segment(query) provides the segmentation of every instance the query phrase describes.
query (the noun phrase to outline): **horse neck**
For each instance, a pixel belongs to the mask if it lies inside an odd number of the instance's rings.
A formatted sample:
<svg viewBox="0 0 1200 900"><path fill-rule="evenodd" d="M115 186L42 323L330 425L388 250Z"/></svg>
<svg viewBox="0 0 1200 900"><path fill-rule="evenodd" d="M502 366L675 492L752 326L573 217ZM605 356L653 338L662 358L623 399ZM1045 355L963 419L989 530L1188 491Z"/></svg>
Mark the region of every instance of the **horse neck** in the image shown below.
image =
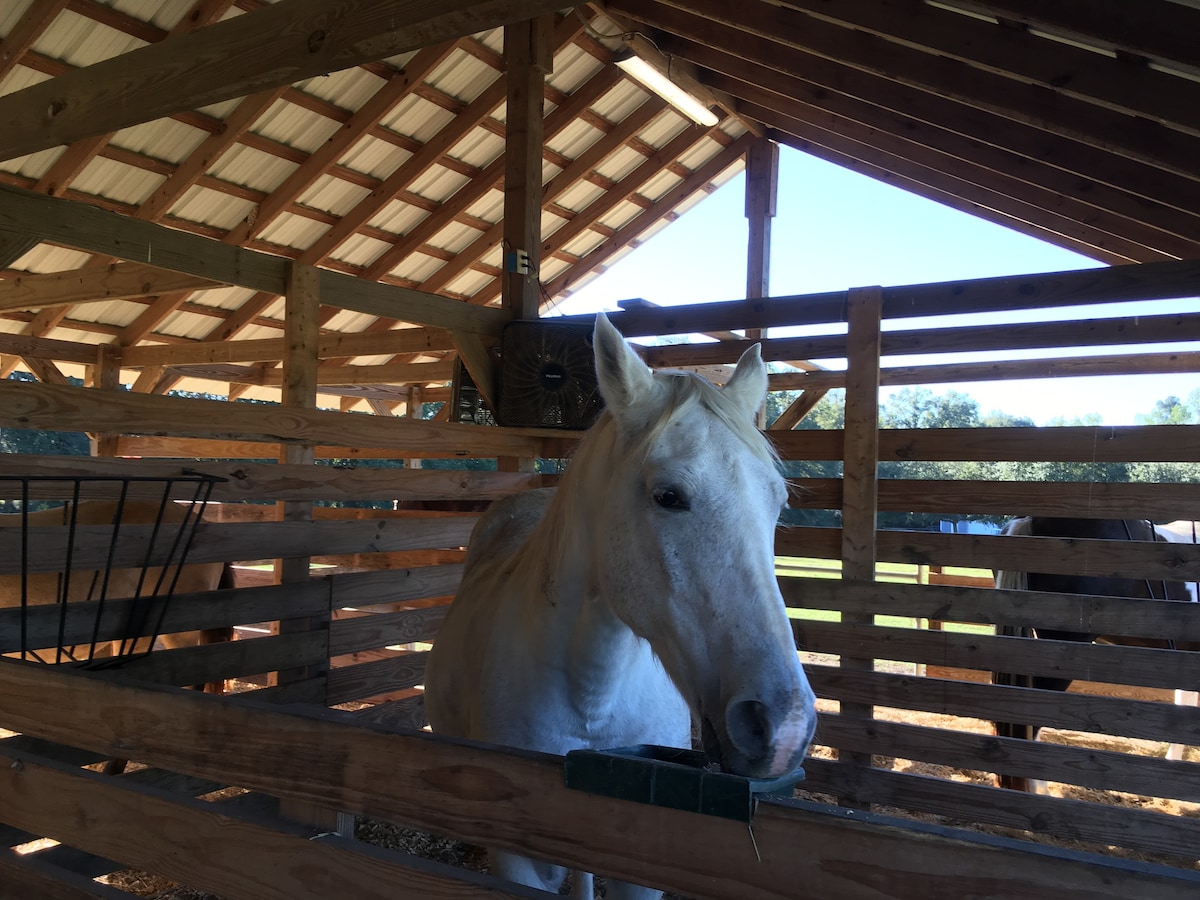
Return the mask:
<svg viewBox="0 0 1200 900"><path fill-rule="evenodd" d="M611 670L613 654L637 644L639 639L621 622L601 595L598 576L606 507L611 502L610 473L624 468L617 458L618 443L615 425L607 415L585 435L544 514L521 551L519 566L528 583L541 586L527 593L531 616L541 623L552 618L563 649L571 655L573 666L586 671L586 660L593 659L606 670Z"/></svg>

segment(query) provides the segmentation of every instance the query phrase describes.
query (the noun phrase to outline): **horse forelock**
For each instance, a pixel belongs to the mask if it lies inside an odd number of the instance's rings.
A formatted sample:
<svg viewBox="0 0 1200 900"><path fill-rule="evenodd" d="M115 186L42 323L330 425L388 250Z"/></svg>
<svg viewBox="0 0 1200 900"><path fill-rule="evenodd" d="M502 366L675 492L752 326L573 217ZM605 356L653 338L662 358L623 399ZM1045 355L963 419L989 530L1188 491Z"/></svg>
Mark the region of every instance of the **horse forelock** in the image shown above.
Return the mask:
<svg viewBox="0 0 1200 900"><path fill-rule="evenodd" d="M648 449L669 425L686 417L698 408L712 415L760 459L774 466L779 464L779 456L774 446L755 425L751 412L740 406L721 389L694 372L664 371L655 374L655 383L661 387L662 401L658 414L645 431L641 443Z"/></svg>

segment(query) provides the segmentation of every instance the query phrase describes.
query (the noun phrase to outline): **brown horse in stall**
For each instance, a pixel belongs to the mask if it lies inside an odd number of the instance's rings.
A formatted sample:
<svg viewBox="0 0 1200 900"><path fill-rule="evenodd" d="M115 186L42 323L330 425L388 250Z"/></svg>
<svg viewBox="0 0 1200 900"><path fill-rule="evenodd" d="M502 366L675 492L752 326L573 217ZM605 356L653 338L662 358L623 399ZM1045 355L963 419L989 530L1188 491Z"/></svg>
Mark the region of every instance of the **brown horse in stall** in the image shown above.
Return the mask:
<svg viewBox="0 0 1200 900"><path fill-rule="evenodd" d="M1189 582L1114 577L996 571L995 584L996 588L1059 593L1192 602L1197 601L1197 583ZM1043 517L1028 517L1011 520L1001 534L1096 540L1195 543L1195 532L1161 527L1144 520L1086 519ZM1097 642L1166 649L1200 650L1200 644L1186 644L1167 639L1102 635L1060 630L1011 626L999 626L996 632L1001 635L1087 643ZM1073 680L1068 678L993 673L992 683L1066 692ZM1035 726L996 722L997 736L1036 739L1039 729ZM1031 779L1001 775L1000 786L1029 791ZM1176 690L1176 703L1195 702L1195 691ZM1171 744L1167 758L1181 758L1181 747Z"/></svg>
<svg viewBox="0 0 1200 900"><path fill-rule="evenodd" d="M164 566L74 570L67 573L31 571L0 575L0 608L38 607L67 602L67 610L88 615L94 621L104 603L111 599L162 597L177 593L207 592L232 586L231 569L225 562L178 564L181 550L172 547L170 561ZM151 540L161 546L170 544L179 529L184 533L194 525L198 514L193 504L137 500L85 500L74 504L26 513L0 514L0 526L19 533L23 528L87 526L110 526L115 531L124 525L165 525ZM31 651L21 654L47 662L96 660L150 651L151 639L143 637L135 641L109 641L55 648L38 653ZM157 636L157 642L169 649L233 640L231 626ZM223 693L224 682L216 682L203 686L206 692ZM161 614L161 604L156 604L155 615Z"/></svg>

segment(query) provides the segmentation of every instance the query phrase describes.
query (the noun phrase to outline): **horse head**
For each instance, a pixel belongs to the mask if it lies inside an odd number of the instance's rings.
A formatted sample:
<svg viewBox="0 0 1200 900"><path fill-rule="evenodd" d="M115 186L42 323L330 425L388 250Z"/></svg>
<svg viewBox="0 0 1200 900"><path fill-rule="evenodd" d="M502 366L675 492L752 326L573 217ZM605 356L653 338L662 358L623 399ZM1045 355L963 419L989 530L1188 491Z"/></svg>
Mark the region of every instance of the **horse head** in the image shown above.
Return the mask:
<svg viewBox="0 0 1200 900"><path fill-rule="evenodd" d="M598 377L607 412L599 427L609 432L600 445L608 460L593 490L604 492L595 534L597 567L592 579L619 619L650 645L701 724L705 749L727 771L753 777L774 777L793 770L805 755L815 728L814 696L801 667L774 568L774 530L788 493L774 451L755 425L755 415L765 399L767 379L758 344L745 352L724 389L688 372L651 372L603 315L597 317L594 340Z"/></svg>

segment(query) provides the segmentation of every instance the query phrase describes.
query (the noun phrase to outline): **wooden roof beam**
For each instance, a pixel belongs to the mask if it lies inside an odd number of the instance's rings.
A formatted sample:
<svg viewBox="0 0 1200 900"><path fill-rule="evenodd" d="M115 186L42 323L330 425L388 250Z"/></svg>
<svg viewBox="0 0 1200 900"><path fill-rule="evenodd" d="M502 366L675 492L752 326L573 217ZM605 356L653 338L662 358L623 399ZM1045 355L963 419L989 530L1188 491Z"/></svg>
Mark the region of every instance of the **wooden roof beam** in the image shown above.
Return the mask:
<svg viewBox="0 0 1200 900"><path fill-rule="evenodd" d="M183 344L128 347L120 351L121 365L133 368L158 365L179 367L184 365L242 362L275 362L283 359L284 341L279 339L187 343ZM321 334L317 342L318 359L343 358L404 353L419 354L451 350L454 346L449 330L413 328L354 334Z"/></svg>
<svg viewBox="0 0 1200 900"><path fill-rule="evenodd" d="M830 113L830 122L843 117L899 136L919 139L931 130L945 133L944 141L962 136L958 153L977 160L982 156L1003 160L1000 167L1013 172L1036 171L1041 182L1076 198L1087 200L1189 239L1198 233L1196 210L1200 210L1200 184L1068 137L1060 136L960 102L935 95L799 51L788 50L748 34L730 41L729 51L688 39L663 38L664 47L716 73L709 79L728 86L722 75L752 86L760 104L770 107L786 98ZM1137 218L1146 212L1146 199L1156 210L1152 218ZM770 53L771 67L751 61Z"/></svg>
<svg viewBox="0 0 1200 900"><path fill-rule="evenodd" d="M402 72L397 72L376 91L342 126L336 133L302 163L259 204L252 218L242 223L231 231L227 242L238 245L257 236L321 177L329 172L354 144L377 127L380 121L447 59L459 45L460 41L450 41L420 50L405 66Z"/></svg>
<svg viewBox="0 0 1200 900"><path fill-rule="evenodd" d="M210 289L225 286L220 282L193 275L183 274L136 263L121 263L105 266L91 266L71 271L39 275L18 275L0 282L0 310L43 309L73 305L78 303L108 301L141 297L173 291L193 291Z"/></svg>
<svg viewBox="0 0 1200 900"><path fill-rule="evenodd" d="M30 4L17 22L0 43L0 79L6 77L21 61L24 56L68 4L69 0L44 0L44 2Z"/></svg>
<svg viewBox="0 0 1200 900"><path fill-rule="evenodd" d="M949 5L1065 35L1072 35L1096 45L1161 62L1177 65L1200 74L1200 52L1195 37L1200 31L1200 10L1181 3L1158 2L1133 5L1121 0L948 0Z"/></svg>
<svg viewBox="0 0 1200 900"><path fill-rule="evenodd" d="M316 384L323 386L369 386L427 384L442 385L452 379L454 368L452 359L434 362L414 363L395 363L371 366L342 366L317 369ZM242 366L220 363L177 365L166 367L148 367L147 371L158 370L174 379L193 378L256 386L281 387L284 383L284 370L278 367Z"/></svg>
<svg viewBox="0 0 1200 900"><path fill-rule="evenodd" d="M327 0L284 0L280 3L139 49L0 98L0 156L8 159L196 108L384 58L561 8L562 3L544 0L446 0L431 18L428 5L411 0L348 0L340 5L336 29L327 26Z"/></svg>
<svg viewBox="0 0 1200 900"><path fill-rule="evenodd" d="M735 98L725 92L712 88L694 67L665 55L656 41L652 41L638 32L626 18L606 7L604 3L596 1L587 4L617 24L623 33L631 36L624 42L631 50L657 70L668 75L672 81L707 107L716 106L735 119L747 130L759 137L764 137L765 131L762 124L740 112Z"/></svg>
<svg viewBox="0 0 1200 900"><path fill-rule="evenodd" d="M154 260L156 266L280 295L285 291L286 259L224 245L219 242L63 200L35 195L15 188L0 186L0 230L21 231L95 253ZM492 335L497 334L507 319L502 311L474 309L454 300L403 288L369 282L323 269L320 274L324 295L338 298L340 307L379 316L390 316L418 323Z"/></svg>
<svg viewBox="0 0 1200 900"><path fill-rule="evenodd" d="M934 97L949 98L1050 133L1065 136L1172 173L1186 179L1200 180L1195 164L1200 146L1193 137L1138 116L1131 116L958 61L899 44L862 31L854 31L795 11L757 3L736 6L737 23L729 22L731 9L716 0L694 0L686 10L654 0L617 0L612 4L635 18L671 34L682 35L705 45L742 54L741 39L748 34L767 41L774 51L769 55L752 57L773 68L786 49L836 62L917 89ZM1170 83L1175 92L1194 99L1200 86L1173 77Z"/></svg>
<svg viewBox="0 0 1200 900"><path fill-rule="evenodd" d="M1086 180L1089 190L1080 190L1080 178L933 126L918 127L908 118L842 97L832 99L831 105L850 114L852 118L721 76L712 77L739 96L750 107L771 113L770 123L805 138L815 135L808 127L835 133L946 174L950 178L965 178L1003 192L1022 205L1040 207L1140 244L1160 254L1157 258L1194 256L1200 253L1200 218ZM1161 221L1175 225L1171 231L1154 223ZM780 115L796 124L783 124Z"/></svg>
<svg viewBox="0 0 1200 900"><path fill-rule="evenodd" d="M815 21L827 22L958 61L976 70L987 71L1128 115L1144 117L1200 137L1200 104L1196 100L1196 85L1147 66L1118 61L1066 43L1050 41L1016 29L1001 28L972 17L959 15L922 3L906 4L903 9L873 0L841 0L837 5L813 0L779 0L788 9L781 9L775 22L790 31L809 30ZM720 5L711 0L702 0L706 9ZM1191 18L1194 24L1200 17L1194 14Z"/></svg>
<svg viewBox="0 0 1200 900"><path fill-rule="evenodd" d="M104 148L112 137L112 133L92 135L71 143L40 178L34 190L54 196L62 196L68 186ZM220 18L233 4L233 0L198 0L189 14L185 14L169 32L161 34L160 40L168 39L210 24Z"/></svg>
<svg viewBox="0 0 1200 900"><path fill-rule="evenodd" d="M373 280L381 279L405 257L417 251L440 231L501 181L504 163L502 155L482 170L478 176L465 184L436 211L419 223L401 240L384 252L366 268L362 277ZM547 140L568 125L619 80L616 75L605 76L603 71L590 79L546 117L543 128ZM557 24L552 38L555 52L575 40L583 27L574 16L568 16ZM499 78L492 87L498 95L497 106L504 100L504 78Z"/></svg>

